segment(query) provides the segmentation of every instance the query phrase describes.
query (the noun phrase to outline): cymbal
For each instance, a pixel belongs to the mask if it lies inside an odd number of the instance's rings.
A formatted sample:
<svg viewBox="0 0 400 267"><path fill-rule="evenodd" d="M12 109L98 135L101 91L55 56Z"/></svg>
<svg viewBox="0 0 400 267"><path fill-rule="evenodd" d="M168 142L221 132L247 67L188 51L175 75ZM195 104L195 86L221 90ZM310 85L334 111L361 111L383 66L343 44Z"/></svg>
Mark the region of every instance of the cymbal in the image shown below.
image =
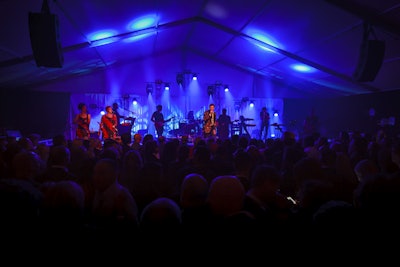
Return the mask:
<svg viewBox="0 0 400 267"><path fill-rule="evenodd" d="M245 118L244 121L254 120L255 119L249 118Z"/></svg>

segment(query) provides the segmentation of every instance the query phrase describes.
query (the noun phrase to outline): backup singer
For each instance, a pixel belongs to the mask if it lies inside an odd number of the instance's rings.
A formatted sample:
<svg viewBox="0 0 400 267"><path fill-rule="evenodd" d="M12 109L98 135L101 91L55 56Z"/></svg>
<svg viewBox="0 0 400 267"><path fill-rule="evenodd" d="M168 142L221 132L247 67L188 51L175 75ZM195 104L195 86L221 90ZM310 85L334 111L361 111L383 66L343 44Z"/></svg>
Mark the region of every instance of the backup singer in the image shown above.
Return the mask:
<svg viewBox="0 0 400 267"><path fill-rule="evenodd" d="M203 122L204 124L203 129L203 133L205 138L211 137L215 137L217 133L217 116L215 112L215 105L211 103L209 106L209 110L205 111L203 115Z"/></svg>
<svg viewBox="0 0 400 267"><path fill-rule="evenodd" d="M91 116L88 112L87 110L87 106L83 103L79 103L78 106L80 113L76 115L73 122L77 125L76 132L76 138L79 139L86 139L86 140L90 138L90 132L89 127L91 120Z"/></svg>
<svg viewBox="0 0 400 267"><path fill-rule="evenodd" d="M107 106L106 109L106 114L104 114L101 118L100 128L102 132L103 136L103 139L114 139L118 136L117 125L117 117L113 112L113 110L111 106Z"/></svg>

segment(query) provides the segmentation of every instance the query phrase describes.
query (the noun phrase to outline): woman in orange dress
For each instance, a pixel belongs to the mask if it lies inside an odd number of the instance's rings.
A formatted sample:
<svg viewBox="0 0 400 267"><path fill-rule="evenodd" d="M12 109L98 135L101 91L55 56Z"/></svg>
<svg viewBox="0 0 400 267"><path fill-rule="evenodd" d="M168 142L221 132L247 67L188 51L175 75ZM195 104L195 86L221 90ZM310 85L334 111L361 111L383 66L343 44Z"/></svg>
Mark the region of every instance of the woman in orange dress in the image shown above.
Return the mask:
<svg viewBox="0 0 400 267"><path fill-rule="evenodd" d="M76 138L79 139L86 139L86 140L90 138L90 131L89 127L91 120L91 116L88 112L87 110L87 106L83 103L79 103L78 108L80 112L80 113L76 115L73 122L77 125L76 132Z"/></svg>
<svg viewBox="0 0 400 267"><path fill-rule="evenodd" d="M113 110L111 106L107 106L106 109L106 114L104 114L101 118L100 127L102 132L103 138L104 139L114 139L118 136L117 123L117 117Z"/></svg>

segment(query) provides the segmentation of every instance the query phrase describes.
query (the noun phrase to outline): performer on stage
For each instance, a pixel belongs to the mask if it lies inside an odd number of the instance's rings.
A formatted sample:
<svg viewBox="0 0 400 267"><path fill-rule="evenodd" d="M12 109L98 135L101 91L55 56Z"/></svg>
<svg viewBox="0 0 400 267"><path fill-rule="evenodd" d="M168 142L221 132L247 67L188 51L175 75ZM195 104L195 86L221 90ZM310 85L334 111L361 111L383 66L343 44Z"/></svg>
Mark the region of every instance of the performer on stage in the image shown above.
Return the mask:
<svg viewBox="0 0 400 267"><path fill-rule="evenodd" d="M199 125L198 119L197 121L194 116L194 111L189 111L187 117L188 122L187 127L188 134L196 134L196 135L200 133L201 127Z"/></svg>
<svg viewBox="0 0 400 267"><path fill-rule="evenodd" d="M120 118L124 119L124 116L121 116L118 111L119 108L118 103L116 103L116 102L112 104L113 113L116 115L117 119L117 127L119 130L119 127L121 124L120 120L122 119Z"/></svg>
<svg viewBox="0 0 400 267"><path fill-rule="evenodd" d="M76 116L73 121L77 126L76 131L76 138L79 139L83 139L88 140L90 137L90 131L89 127L91 120L91 115L88 113L86 104L82 103L79 103L78 106L80 113L76 115Z"/></svg>
<svg viewBox="0 0 400 267"><path fill-rule="evenodd" d="M221 140L225 140L229 138L230 128L232 121L231 123L231 118L228 114L227 116L227 109L225 108L222 109L222 113L219 117L217 123L218 121L218 136Z"/></svg>
<svg viewBox="0 0 400 267"><path fill-rule="evenodd" d="M259 139L262 140L266 140L268 137L269 126L270 116L268 112L266 107L263 107L260 113L260 122L261 120Z"/></svg>
<svg viewBox="0 0 400 267"><path fill-rule="evenodd" d="M164 128L164 124L167 122L172 121L170 120L174 118L173 117L166 120L164 120L164 117L162 113L162 105L157 105L156 108L157 110L154 112L153 113L151 117L151 121L154 122L155 128L157 133L157 137L159 137L163 136Z"/></svg>
<svg viewBox="0 0 400 267"><path fill-rule="evenodd" d="M215 106L212 102L209 106L209 110L205 111L203 115L203 133L205 138L211 137L215 137L217 133L217 116L215 110Z"/></svg>
<svg viewBox="0 0 400 267"><path fill-rule="evenodd" d="M246 118L242 115L240 115L239 120L240 120L239 125L239 135L247 135L245 136L250 137L250 133L248 132L247 125L246 121L251 120L253 119L248 119Z"/></svg>
<svg viewBox="0 0 400 267"><path fill-rule="evenodd" d="M100 128L102 132L103 136L103 139L114 139L118 136L117 123L117 116L113 112L112 106L107 106L106 109L106 114L105 114L101 117Z"/></svg>

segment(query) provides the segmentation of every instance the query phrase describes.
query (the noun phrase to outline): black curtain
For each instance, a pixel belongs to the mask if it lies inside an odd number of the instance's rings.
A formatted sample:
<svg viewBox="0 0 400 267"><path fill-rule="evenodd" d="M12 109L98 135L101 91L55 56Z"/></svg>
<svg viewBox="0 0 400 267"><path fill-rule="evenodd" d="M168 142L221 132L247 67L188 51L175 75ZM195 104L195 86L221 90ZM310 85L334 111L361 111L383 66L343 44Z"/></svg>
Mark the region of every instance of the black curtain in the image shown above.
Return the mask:
<svg viewBox="0 0 400 267"><path fill-rule="evenodd" d="M19 130L24 137L32 133L37 133L44 139L50 139L56 135L63 134L68 130L69 124L70 93L41 92L37 92L22 90L13 93L10 89L5 91L1 91L0 109L1 115L0 120L1 134L6 136L8 130Z"/></svg>

